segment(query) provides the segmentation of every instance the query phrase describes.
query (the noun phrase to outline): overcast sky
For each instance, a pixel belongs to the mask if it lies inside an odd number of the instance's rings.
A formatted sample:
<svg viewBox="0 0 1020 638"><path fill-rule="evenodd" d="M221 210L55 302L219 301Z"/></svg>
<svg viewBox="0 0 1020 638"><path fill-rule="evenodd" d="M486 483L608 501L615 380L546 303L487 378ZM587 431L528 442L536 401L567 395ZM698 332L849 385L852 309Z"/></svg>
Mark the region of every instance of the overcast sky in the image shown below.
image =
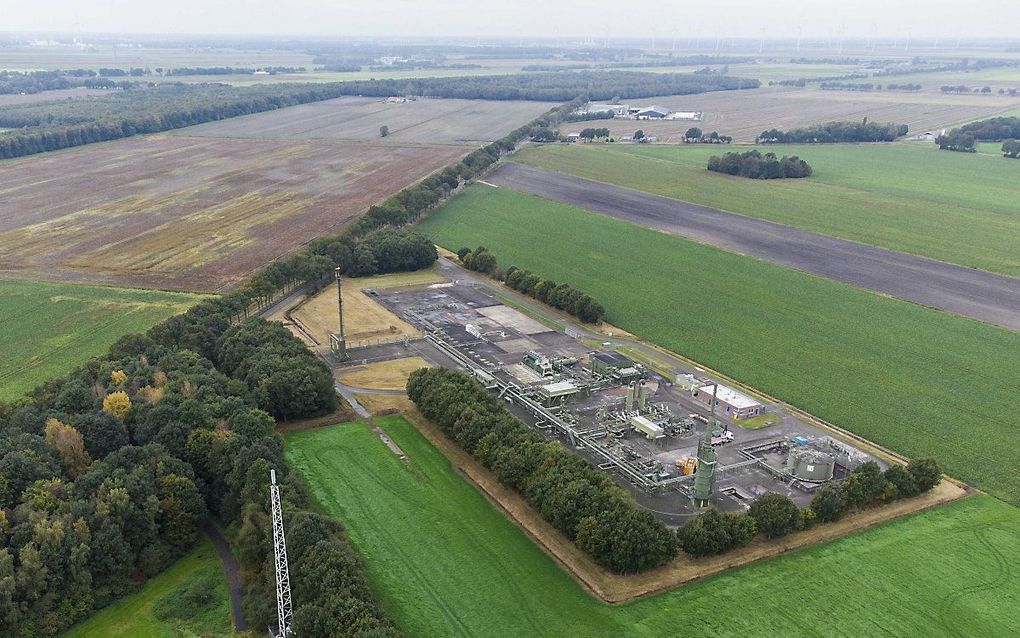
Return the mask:
<svg viewBox="0 0 1020 638"><path fill-rule="evenodd" d="M948 39L963 36L1020 36L1020 0L719 0L639 2L634 0L115 0L0 0L0 31L268 34L334 36L584 36L599 39L614 35L668 38L760 37L765 36L836 35L841 31L847 36L937 36Z"/></svg>

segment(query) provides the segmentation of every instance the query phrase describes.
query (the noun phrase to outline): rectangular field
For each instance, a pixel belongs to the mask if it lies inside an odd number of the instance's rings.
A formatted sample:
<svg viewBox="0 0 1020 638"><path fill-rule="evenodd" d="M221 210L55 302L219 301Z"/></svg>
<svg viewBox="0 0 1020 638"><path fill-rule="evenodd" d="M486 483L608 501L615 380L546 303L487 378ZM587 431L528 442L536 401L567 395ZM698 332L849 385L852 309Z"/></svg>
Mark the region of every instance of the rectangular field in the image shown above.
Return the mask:
<svg viewBox="0 0 1020 638"><path fill-rule="evenodd" d="M408 638L440 636L658 637L678 634L678 627L699 628L710 636L873 636L876 626L901 636L942 635L1006 636L1020 620L1017 604L1020 511L989 497L975 497L797 553L730 572L722 576L620 606L601 605L459 475L448 461L404 419L389 417L376 420L409 457L400 462L368 427L358 423L293 433L286 439L286 457L308 483L313 496L326 512L342 520L365 561L371 585Z"/></svg>
<svg viewBox="0 0 1020 638"><path fill-rule="evenodd" d="M201 299L199 295L39 282L0 280L0 365L0 400L13 400L45 380L67 373L93 356L102 355L116 339L126 334L144 331L154 324L172 315L180 313Z"/></svg>
<svg viewBox="0 0 1020 638"><path fill-rule="evenodd" d="M298 140L319 139L367 141L380 139L380 127L387 126L390 134L383 141L389 143L439 144L476 144L495 140L554 107L555 103L524 101L498 101L419 98L412 101L389 104L382 98L361 97L344 97L203 124L176 131L174 135Z"/></svg>
<svg viewBox="0 0 1020 638"><path fill-rule="evenodd" d="M0 163L0 271L26 278L32 277L197 291L222 291L246 279L254 270L315 237L334 231L371 205L460 158L467 149L454 146L418 146L273 140L148 136L83 147Z"/></svg>
<svg viewBox="0 0 1020 638"><path fill-rule="evenodd" d="M210 542L204 539L196 549L141 586L138 591L119 600L63 634L62 638L228 638L238 635L233 631L226 584L222 567ZM200 579L208 579L216 582L213 599L208 606L186 621L175 620L164 621L154 616L154 608L163 598Z"/></svg>
<svg viewBox="0 0 1020 638"><path fill-rule="evenodd" d="M784 155L798 155L812 165L813 175L807 179L753 180L706 171L708 157L745 149L714 145L688 145L680 146L595 144L533 147L515 156L516 161L562 172L850 240L1020 278L1020 201L1016 195L1017 166L999 155L979 155L938 151L933 143L767 146L759 150Z"/></svg>
<svg viewBox="0 0 1020 638"><path fill-rule="evenodd" d="M515 265L589 292L607 308L607 321L910 457L934 455L949 473L1013 503L1020 503L1020 475L1015 471L1016 451L1020 446L1020 416L1017 411L1020 379L1015 353L1020 351L1020 334L904 302L585 211L505 189L475 185L418 226L445 247L486 245L505 267Z"/></svg>
<svg viewBox="0 0 1020 638"><path fill-rule="evenodd" d="M1019 99L997 96L963 95L906 94L890 92L859 93L806 88L764 87L759 89L735 91L722 91L691 95L665 96L626 101L632 104L655 104L677 111L700 111L704 113L704 121L602 120L561 125L561 133L577 132L589 126L608 127L614 136L629 136L639 129L663 142L679 143L684 132L691 126L733 137L736 142L752 142L762 131L772 128L787 129L838 120L861 121L865 116L871 121L907 124L914 133L992 115L1019 106Z"/></svg>

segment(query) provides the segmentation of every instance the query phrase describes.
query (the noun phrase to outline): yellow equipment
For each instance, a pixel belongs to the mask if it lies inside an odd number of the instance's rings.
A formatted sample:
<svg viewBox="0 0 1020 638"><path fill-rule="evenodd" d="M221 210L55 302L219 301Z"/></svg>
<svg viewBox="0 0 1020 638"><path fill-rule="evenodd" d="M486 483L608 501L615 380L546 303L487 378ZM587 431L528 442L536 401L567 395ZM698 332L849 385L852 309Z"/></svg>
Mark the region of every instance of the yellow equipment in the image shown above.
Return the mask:
<svg viewBox="0 0 1020 638"><path fill-rule="evenodd" d="M695 472L697 465L697 459L693 457L686 457L684 458L679 458L675 460L675 464L678 470L680 470L683 475L687 476L692 474Z"/></svg>

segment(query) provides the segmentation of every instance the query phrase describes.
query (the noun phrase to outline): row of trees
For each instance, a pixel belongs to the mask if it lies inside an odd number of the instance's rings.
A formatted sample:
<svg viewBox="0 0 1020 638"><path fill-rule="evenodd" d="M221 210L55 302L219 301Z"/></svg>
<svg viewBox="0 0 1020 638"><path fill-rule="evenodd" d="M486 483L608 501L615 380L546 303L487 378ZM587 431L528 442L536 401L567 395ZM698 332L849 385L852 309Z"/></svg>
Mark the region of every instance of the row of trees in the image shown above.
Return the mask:
<svg viewBox="0 0 1020 638"><path fill-rule="evenodd" d="M599 323L605 315L605 308L589 295L573 288L568 284L542 279L529 271L512 266L504 271L498 267L496 257L482 245L474 250L464 247L457 251L458 257L465 268L486 274L506 283L511 288L528 295L546 304L569 313L587 323Z"/></svg>
<svg viewBox="0 0 1020 638"><path fill-rule="evenodd" d="M759 135L756 141L763 144L774 143L833 143L856 142L883 142L892 141L907 134L909 126L890 123L882 124L870 122L866 118L861 122L830 122L825 124L795 129L785 132L775 129L766 130Z"/></svg>
<svg viewBox="0 0 1020 638"><path fill-rule="evenodd" d="M955 129L947 133L942 134L936 137L935 141L941 150L946 150L958 152L967 152L971 153L976 152L976 139L974 135L963 132L959 129Z"/></svg>
<svg viewBox="0 0 1020 638"><path fill-rule="evenodd" d="M761 154L757 149L741 153L729 152L721 156L710 156L707 166L708 170L727 174L755 179L801 178L811 176L812 168L803 160L796 156L784 156L780 159L772 152Z"/></svg>
<svg viewBox="0 0 1020 638"><path fill-rule="evenodd" d="M858 467L841 483L829 483L820 488L809 507L802 510L787 496L776 493L767 493L754 501L747 512L721 512L711 509L693 519L677 531L683 552L696 557L719 554L749 544L758 533L772 540L821 523L837 521L848 512L873 505L916 496L933 488L941 479L941 470L933 459L914 460L906 466L892 465L884 473L875 461L868 462Z"/></svg>
<svg viewBox="0 0 1020 638"><path fill-rule="evenodd" d="M336 84L281 84L238 87L199 85L163 85L150 89L120 92L102 97L70 101L57 101L0 108L0 128L18 129L0 134L0 159L16 157L141 134L159 132L206 122L337 97L344 94Z"/></svg>
<svg viewBox="0 0 1020 638"><path fill-rule="evenodd" d="M761 84L756 80L719 76L700 76L678 73L656 73L629 71L564 71L556 73L527 73L508 75L443 78L388 79L342 82L341 89L345 95L368 95L372 96L413 95L449 98L507 100L566 101L585 93L591 100L628 99L663 95L692 94L713 91L757 88Z"/></svg>
<svg viewBox="0 0 1020 638"><path fill-rule="evenodd" d="M425 416L437 424L447 436L494 473L503 484L520 493L544 519L573 541L599 564L617 573L634 573L653 568L674 559L678 551L677 537L651 514L637 507L627 493L607 476L555 442L547 442L512 416L468 375L454 370L437 368L417 370L410 375L407 385L408 395Z"/></svg>
<svg viewBox="0 0 1020 638"><path fill-rule="evenodd" d="M875 90L879 91L883 90L883 84L864 83L824 82L820 84L820 88L824 90L870 91ZM923 85L909 83L901 84L891 83L884 86L887 90L913 92L919 91Z"/></svg>
<svg viewBox="0 0 1020 638"><path fill-rule="evenodd" d="M974 136L976 140L985 141L1000 141L1020 138L1020 117L997 117L970 123L960 127L960 131Z"/></svg>
<svg viewBox="0 0 1020 638"><path fill-rule="evenodd" d="M1005 158L1020 158L1020 140L1007 140L1003 142L1001 149Z"/></svg>
<svg viewBox="0 0 1020 638"><path fill-rule="evenodd" d="M606 128L584 128L579 134L579 138L590 141L596 139L608 139L611 134L610 129Z"/></svg>
<svg viewBox="0 0 1020 638"><path fill-rule="evenodd" d="M691 127L684 133L683 140L684 143L728 144L732 142L732 136L720 135L715 131L705 134L699 127Z"/></svg>

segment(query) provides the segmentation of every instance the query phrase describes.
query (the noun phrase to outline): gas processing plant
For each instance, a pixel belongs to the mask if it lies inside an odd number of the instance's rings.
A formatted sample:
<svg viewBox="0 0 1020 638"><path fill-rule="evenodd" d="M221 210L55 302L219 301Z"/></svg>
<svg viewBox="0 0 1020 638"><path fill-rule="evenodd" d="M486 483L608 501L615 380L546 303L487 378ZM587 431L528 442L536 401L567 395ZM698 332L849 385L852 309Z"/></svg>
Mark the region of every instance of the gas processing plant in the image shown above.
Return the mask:
<svg viewBox="0 0 1020 638"><path fill-rule="evenodd" d="M500 302L480 287L448 283L423 288L365 292L401 317L417 326L425 336L417 340L351 353L352 359L406 356L409 348L437 365L464 369L503 401L513 414L551 439L557 439L628 488L639 502L669 524L678 525L710 504L721 510L741 510L765 492L781 492L805 507L822 484L842 478L868 459L884 463L826 428L807 423L740 390L701 375L694 369L667 376L652 371L619 352L592 348L581 341L575 329L562 334Z"/></svg>

